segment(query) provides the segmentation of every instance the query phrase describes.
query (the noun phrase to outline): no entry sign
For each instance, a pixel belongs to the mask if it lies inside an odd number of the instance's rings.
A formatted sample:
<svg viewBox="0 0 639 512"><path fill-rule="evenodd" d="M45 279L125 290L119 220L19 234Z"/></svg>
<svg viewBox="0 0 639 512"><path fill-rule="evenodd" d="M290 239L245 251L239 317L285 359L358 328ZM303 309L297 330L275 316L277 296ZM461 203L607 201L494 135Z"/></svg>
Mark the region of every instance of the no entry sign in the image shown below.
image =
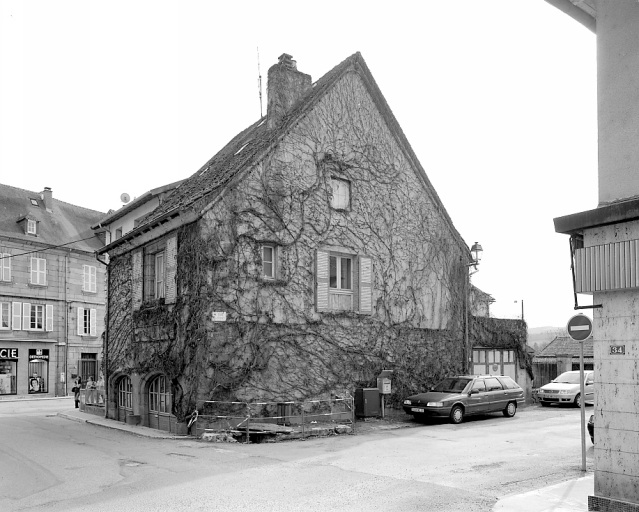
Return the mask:
<svg viewBox="0 0 639 512"><path fill-rule="evenodd" d="M582 341L588 338L592 333L593 326L592 325L592 321L586 316L582 314L579 314L574 316L568 321L567 328L568 335L575 341Z"/></svg>

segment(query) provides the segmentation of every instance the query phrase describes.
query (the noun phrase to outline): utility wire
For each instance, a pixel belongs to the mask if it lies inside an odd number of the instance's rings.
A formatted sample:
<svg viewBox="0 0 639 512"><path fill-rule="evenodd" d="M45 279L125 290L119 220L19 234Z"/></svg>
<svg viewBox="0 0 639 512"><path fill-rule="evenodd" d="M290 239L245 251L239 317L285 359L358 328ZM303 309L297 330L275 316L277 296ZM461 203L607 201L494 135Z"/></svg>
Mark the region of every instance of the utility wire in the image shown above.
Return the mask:
<svg viewBox="0 0 639 512"><path fill-rule="evenodd" d="M58 245L50 245L45 248L47 249L53 249L63 247L75 243L84 241L95 238L95 235L93 236L82 239L73 241ZM8 258L12 258L18 256L26 255L39 252L42 252L43 249L39 249L30 251L13 255L9 254L5 256L0 254L0 260Z"/></svg>

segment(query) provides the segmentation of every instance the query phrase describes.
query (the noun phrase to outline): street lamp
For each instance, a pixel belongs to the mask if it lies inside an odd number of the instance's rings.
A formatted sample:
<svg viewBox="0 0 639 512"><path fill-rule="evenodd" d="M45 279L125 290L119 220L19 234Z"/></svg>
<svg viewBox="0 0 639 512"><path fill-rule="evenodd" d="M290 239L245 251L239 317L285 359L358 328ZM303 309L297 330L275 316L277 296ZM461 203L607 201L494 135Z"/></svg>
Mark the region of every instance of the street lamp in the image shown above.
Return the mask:
<svg viewBox="0 0 639 512"><path fill-rule="evenodd" d="M468 265L473 267L474 265L475 269L480 262L482 257L483 252L483 248L481 246L478 242L475 242L471 248L470 250L473 257L473 261Z"/></svg>

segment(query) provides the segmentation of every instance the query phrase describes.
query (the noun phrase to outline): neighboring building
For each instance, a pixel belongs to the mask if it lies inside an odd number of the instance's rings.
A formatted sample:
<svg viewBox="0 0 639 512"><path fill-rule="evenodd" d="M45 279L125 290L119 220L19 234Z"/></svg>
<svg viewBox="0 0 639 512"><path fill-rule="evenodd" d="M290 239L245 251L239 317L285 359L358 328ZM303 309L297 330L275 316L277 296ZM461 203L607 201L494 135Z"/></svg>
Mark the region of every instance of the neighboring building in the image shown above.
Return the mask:
<svg viewBox="0 0 639 512"><path fill-rule="evenodd" d="M147 192L124 205L116 211L111 211L96 224L91 227L98 233L104 233L105 244L109 244L135 228L143 218L160 205L169 194L181 184L185 180L181 180L176 182L153 189Z"/></svg>
<svg viewBox="0 0 639 512"><path fill-rule="evenodd" d="M484 292L473 285L471 285L470 292L470 315L477 317L490 317L490 305L496 301L490 294Z"/></svg>
<svg viewBox="0 0 639 512"><path fill-rule="evenodd" d="M595 374L595 495L589 498L589 510L608 511L639 511L639 474L637 461L639 457L639 412L637 408L639 383L639 344L637 336L639 313L639 147L636 140L639 129L639 3L635 0L588 0L582 1L548 0L597 33L598 150L598 188L599 200L597 208L555 219L555 231L570 235L575 293L575 306L579 307L578 294L592 294ZM570 193L578 193L579 185L575 184Z"/></svg>
<svg viewBox="0 0 639 512"><path fill-rule="evenodd" d="M54 199L50 187L39 193L0 184L0 398L23 396L46 397L67 395L76 376L99 378L100 359L105 307L105 266L96 260L95 251L104 245L89 227L105 214L76 206Z"/></svg>
<svg viewBox="0 0 639 512"><path fill-rule="evenodd" d="M591 337L583 342L578 342L567 336L557 336L545 347L536 354L533 359L534 388L538 388L550 382L563 372L580 369L581 346L583 343L584 370L594 370L593 345L593 341Z"/></svg>

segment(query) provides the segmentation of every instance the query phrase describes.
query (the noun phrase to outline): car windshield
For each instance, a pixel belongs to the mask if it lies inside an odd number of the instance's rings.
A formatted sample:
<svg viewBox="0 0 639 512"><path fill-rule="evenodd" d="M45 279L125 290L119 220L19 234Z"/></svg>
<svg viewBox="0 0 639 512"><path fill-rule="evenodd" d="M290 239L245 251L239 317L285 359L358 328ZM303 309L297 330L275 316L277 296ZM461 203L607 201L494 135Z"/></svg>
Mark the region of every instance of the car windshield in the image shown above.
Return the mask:
<svg viewBox="0 0 639 512"><path fill-rule="evenodd" d="M554 382L558 383L575 384L579 384L580 380L579 373L565 372L555 379Z"/></svg>
<svg viewBox="0 0 639 512"><path fill-rule="evenodd" d="M470 381L470 379L466 378L448 378L441 381L433 387L433 391L438 392L446 392L461 393Z"/></svg>

